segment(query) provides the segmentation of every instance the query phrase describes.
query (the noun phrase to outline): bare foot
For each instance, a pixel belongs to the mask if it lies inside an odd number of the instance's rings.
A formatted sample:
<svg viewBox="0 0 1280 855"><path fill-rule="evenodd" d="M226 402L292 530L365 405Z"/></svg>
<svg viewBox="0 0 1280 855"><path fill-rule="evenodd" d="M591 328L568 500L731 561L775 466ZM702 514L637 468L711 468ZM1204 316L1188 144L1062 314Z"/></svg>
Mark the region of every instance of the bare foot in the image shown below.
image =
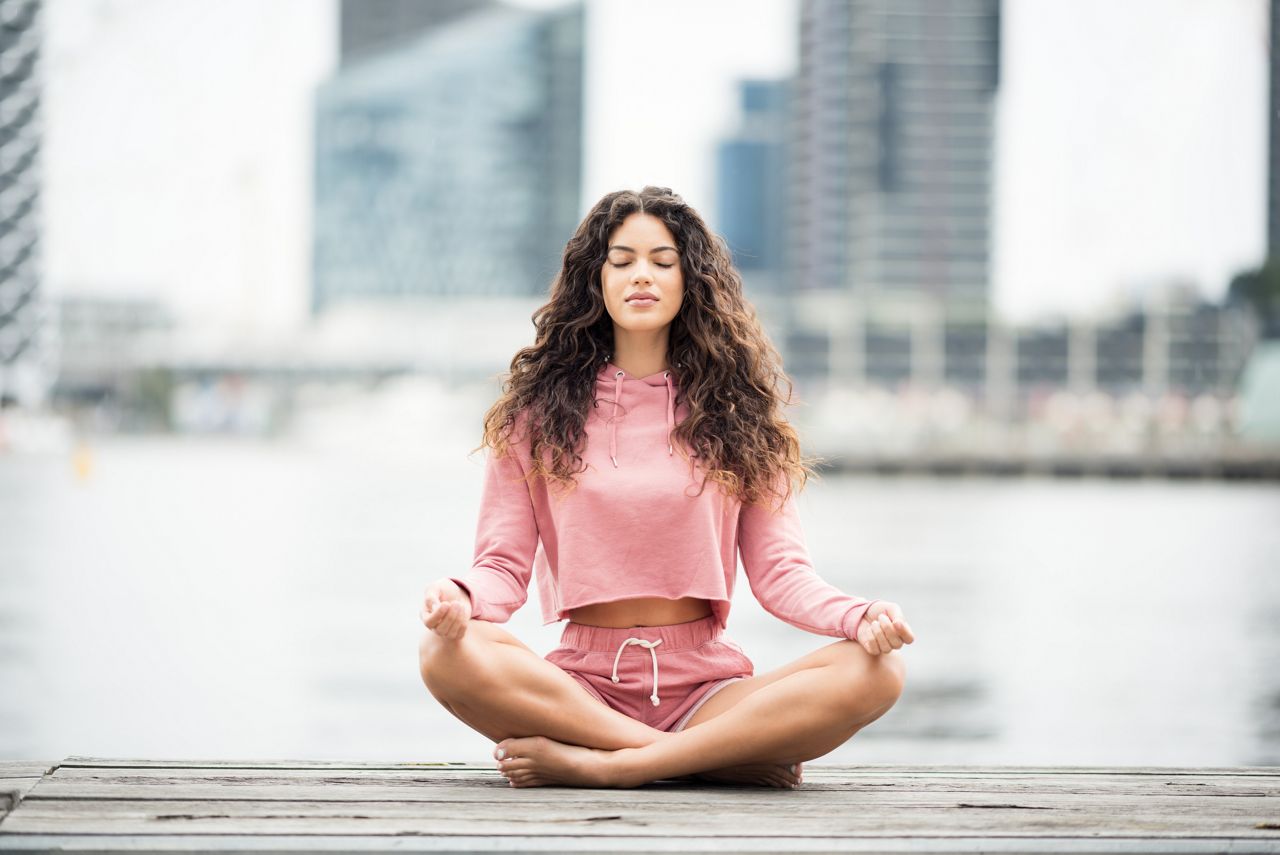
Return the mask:
<svg viewBox="0 0 1280 855"><path fill-rule="evenodd" d="M497 744L494 755L499 761L499 770L514 787L525 787L553 785L603 788L621 786L608 759L616 752L567 744L542 736L505 739Z"/></svg>
<svg viewBox="0 0 1280 855"><path fill-rule="evenodd" d="M802 783L802 764L798 763L791 766L779 764L748 764L688 775L687 779L729 783L738 783L785 788L796 788Z"/></svg>

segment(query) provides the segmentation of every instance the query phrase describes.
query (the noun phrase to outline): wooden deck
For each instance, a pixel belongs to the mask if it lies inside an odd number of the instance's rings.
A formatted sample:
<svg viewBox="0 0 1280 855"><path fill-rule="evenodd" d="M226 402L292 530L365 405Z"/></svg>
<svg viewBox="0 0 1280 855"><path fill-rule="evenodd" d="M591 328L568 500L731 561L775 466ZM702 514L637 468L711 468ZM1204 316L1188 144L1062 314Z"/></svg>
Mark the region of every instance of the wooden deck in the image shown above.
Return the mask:
<svg viewBox="0 0 1280 855"><path fill-rule="evenodd" d="M51 850L181 852L425 851L436 852L877 852L1280 853L1280 767L1229 768L869 766L806 765L802 788L786 790L665 781L634 789L512 788L492 765L464 763L229 762L113 760L72 757L58 763L0 763L0 852Z"/></svg>

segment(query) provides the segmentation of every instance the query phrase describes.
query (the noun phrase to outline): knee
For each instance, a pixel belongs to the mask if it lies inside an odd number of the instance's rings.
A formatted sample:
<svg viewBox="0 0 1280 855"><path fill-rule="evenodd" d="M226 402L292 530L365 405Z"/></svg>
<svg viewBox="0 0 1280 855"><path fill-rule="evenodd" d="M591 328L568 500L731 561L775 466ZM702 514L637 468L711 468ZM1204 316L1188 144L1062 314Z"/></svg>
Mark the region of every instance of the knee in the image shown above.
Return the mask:
<svg viewBox="0 0 1280 855"><path fill-rule="evenodd" d="M468 690L489 691L495 675L485 652L495 633L491 624L473 619L461 639L446 639L425 626L419 640L419 662L421 678L433 694L457 694Z"/></svg>
<svg viewBox="0 0 1280 855"><path fill-rule="evenodd" d="M452 681L452 677L458 670L458 661L462 656L462 648L466 638L455 640L444 639L431 629L424 627L419 639L419 662L420 674L424 682L430 689L437 690L445 689Z"/></svg>
<svg viewBox="0 0 1280 855"><path fill-rule="evenodd" d="M894 705L902 693L905 683L905 661L899 650L893 650L886 654L870 654L856 642L848 641L838 646L843 654L843 670L846 675L844 684L850 688L850 708L857 711L859 717L877 718Z"/></svg>
<svg viewBox="0 0 1280 855"><path fill-rule="evenodd" d="M875 657L877 692L883 700L883 706L886 710L897 702L905 686L905 659L900 650L893 650Z"/></svg>

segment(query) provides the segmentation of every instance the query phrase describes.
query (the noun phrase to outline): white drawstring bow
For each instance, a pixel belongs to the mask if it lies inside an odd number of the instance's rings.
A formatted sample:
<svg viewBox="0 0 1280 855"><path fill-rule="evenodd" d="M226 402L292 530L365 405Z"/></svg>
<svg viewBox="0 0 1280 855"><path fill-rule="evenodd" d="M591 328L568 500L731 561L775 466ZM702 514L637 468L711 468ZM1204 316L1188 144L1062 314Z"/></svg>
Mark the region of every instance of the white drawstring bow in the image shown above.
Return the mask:
<svg viewBox="0 0 1280 855"><path fill-rule="evenodd" d="M653 649L663 640L648 641L638 638L632 637L626 639L620 646L615 657L615 661L612 676L612 681L617 684L619 680L617 672L618 665L622 652L628 645L637 644L648 648L652 658L653 668L653 692L650 697L654 706L658 706L660 702L657 691L658 687L658 669L656 653Z"/></svg>

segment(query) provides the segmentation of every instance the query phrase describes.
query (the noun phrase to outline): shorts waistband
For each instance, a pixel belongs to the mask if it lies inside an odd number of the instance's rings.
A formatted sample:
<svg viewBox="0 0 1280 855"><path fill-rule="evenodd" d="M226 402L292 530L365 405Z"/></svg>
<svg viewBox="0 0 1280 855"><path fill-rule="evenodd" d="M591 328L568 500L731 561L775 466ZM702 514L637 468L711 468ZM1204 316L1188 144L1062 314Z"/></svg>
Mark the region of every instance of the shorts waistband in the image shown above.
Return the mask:
<svg viewBox="0 0 1280 855"><path fill-rule="evenodd" d="M658 655L668 652L695 648L720 636L722 631L716 616L712 614L694 621L661 626L603 627L567 622L562 632L561 644L578 650L615 653L627 638L637 638L647 641L662 640L655 649Z"/></svg>

